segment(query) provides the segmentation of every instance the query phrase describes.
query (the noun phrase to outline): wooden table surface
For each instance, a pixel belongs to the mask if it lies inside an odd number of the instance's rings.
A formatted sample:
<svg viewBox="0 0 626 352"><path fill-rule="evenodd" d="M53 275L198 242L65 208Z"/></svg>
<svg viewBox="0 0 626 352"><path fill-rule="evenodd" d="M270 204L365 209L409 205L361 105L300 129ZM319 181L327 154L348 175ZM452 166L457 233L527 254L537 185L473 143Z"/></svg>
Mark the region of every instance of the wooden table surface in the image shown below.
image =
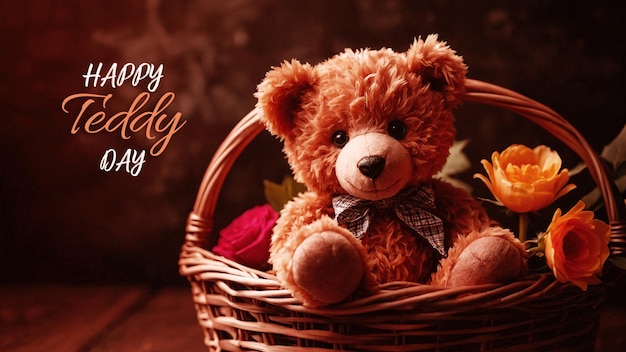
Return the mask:
<svg viewBox="0 0 626 352"><path fill-rule="evenodd" d="M195 319L195 309L192 302L190 289L186 287L168 287L155 289L139 286L73 286L51 285L14 286L0 285L0 352L57 352L83 352L168 351L185 352L207 351L203 344L202 331ZM598 351L626 351L626 307L622 304L610 304L604 307L598 337Z"/></svg>
<svg viewBox="0 0 626 352"><path fill-rule="evenodd" d="M138 286L49 286L0 286L0 351L24 352L43 351L51 352L60 351L121 351L179 351L186 352L207 351L203 344L202 331L195 319L195 311L189 289L184 287L171 287L155 290Z"/></svg>

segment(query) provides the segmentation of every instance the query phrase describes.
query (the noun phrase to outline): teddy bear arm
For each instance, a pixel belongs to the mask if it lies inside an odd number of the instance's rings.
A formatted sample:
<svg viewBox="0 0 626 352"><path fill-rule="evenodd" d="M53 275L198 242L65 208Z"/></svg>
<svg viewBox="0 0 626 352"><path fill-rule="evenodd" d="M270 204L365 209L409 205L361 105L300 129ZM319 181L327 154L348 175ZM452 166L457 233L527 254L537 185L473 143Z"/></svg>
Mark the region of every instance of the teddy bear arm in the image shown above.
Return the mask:
<svg viewBox="0 0 626 352"><path fill-rule="evenodd" d="M322 210L328 207L311 193L306 193L297 198L285 207L275 228L270 253L270 258L279 281L287 289L306 306L318 307L341 302L369 284L365 249L349 230L341 227L327 214Z"/></svg>
<svg viewBox="0 0 626 352"><path fill-rule="evenodd" d="M324 215L328 215L332 211L328 207L330 200L318 196L312 192L305 192L296 197L285 205L281 212L273 231L272 244L270 250L271 254L275 253L278 249L284 247L286 241L299 229L312 223L319 219Z"/></svg>

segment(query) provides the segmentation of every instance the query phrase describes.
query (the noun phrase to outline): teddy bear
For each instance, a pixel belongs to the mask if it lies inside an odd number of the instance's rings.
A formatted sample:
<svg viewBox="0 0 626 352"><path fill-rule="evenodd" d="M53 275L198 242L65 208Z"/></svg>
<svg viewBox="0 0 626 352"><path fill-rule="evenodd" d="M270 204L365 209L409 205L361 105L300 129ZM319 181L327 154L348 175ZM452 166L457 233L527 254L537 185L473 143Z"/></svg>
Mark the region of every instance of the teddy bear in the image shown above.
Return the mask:
<svg viewBox="0 0 626 352"><path fill-rule="evenodd" d="M445 164L456 133L453 110L461 101L467 70L462 58L434 33L424 38L416 38L405 53L387 49L346 50L314 66L294 59L270 69L256 89L257 107L267 130L283 142L283 151L297 181L308 188L284 206L273 230L270 251L270 260L279 282L307 307L323 307L373 293L380 284L393 281L405 281L444 286L456 286L504 282L518 278L526 272L526 250L510 231L494 225L479 202L466 192L434 177Z"/></svg>

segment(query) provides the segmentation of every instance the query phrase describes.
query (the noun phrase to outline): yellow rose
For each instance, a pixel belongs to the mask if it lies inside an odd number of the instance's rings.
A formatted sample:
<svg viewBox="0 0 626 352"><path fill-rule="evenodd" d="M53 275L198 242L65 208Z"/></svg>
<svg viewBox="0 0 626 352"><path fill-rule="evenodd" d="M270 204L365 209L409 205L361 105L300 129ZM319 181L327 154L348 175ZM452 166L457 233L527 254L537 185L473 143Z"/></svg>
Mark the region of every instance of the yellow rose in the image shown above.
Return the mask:
<svg viewBox="0 0 626 352"><path fill-rule="evenodd" d="M564 169L559 173L562 163L558 153L545 146L541 146L531 149L523 145L513 145L505 149L502 153L494 152L492 156L493 165L483 158L481 162L489 177L479 174L473 176L483 181L497 200L510 210L519 213L527 213L545 208L555 200L576 187L572 184L566 185L569 180L568 170Z"/></svg>
<svg viewBox="0 0 626 352"><path fill-rule="evenodd" d="M609 255L608 245L610 237L610 227L602 221L595 219L592 211L584 211L584 203L580 201L567 213L561 216L561 210L557 209L549 226L544 238L545 254L548 265L552 270L557 280L561 282L570 282L584 290L587 289L588 284L596 284L600 283L598 276L601 272L605 261Z"/></svg>

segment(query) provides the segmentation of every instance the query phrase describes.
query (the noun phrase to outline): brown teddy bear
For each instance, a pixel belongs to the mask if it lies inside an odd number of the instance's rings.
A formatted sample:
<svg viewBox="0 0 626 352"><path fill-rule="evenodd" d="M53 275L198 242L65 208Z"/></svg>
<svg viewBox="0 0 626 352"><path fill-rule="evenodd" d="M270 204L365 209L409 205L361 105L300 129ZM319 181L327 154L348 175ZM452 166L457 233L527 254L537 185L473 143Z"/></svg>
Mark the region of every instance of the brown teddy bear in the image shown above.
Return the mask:
<svg viewBox="0 0 626 352"><path fill-rule="evenodd" d="M481 206L467 192L432 177L444 166L455 137L452 109L459 104L467 69L461 58L434 34L424 39L416 39L406 53L397 53L389 49L346 51L315 66L293 60L270 70L258 87L257 98L263 121L270 132L283 140L285 153L296 179L309 188L285 206L274 230L270 252L270 260L280 281L306 306L317 307L340 302L373 291L377 284L393 281L407 281L451 286L501 282L519 277L526 271L525 248L509 231L490 226L490 220Z"/></svg>

